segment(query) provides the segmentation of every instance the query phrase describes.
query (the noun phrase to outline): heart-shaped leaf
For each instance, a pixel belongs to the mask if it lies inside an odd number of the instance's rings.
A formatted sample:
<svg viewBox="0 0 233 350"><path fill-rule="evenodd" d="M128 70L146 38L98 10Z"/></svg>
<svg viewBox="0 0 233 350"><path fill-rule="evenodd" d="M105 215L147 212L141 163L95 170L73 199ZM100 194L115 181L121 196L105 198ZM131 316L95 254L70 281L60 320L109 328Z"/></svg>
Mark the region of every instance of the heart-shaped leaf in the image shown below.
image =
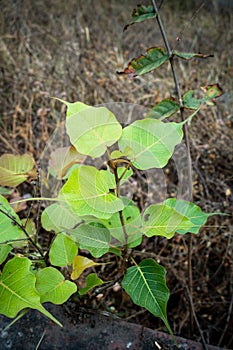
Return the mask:
<svg viewBox="0 0 233 350"><path fill-rule="evenodd" d="M111 111L104 107L92 107L79 102L73 104L62 101L68 107L67 111L66 128L72 144L77 150L81 154L90 156L94 158L99 157L105 153L107 148L115 143L121 135L122 131L122 127Z"/></svg>
<svg viewBox="0 0 233 350"><path fill-rule="evenodd" d="M201 208L193 203L183 200L178 200L174 198L169 198L163 203L170 207L176 210L177 212L186 217L191 221L192 225L191 227L187 229L183 228L178 229L176 233L184 234L188 232L196 234L198 233L201 226L205 225L206 222L209 216L215 215L217 213L210 213L210 214L202 212Z"/></svg>
<svg viewBox="0 0 233 350"><path fill-rule="evenodd" d="M54 98L57 100L63 103L67 106L66 117L68 118L84 110L89 108L89 106L84 103L78 101L78 102L71 103L58 98Z"/></svg>
<svg viewBox="0 0 233 350"><path fill-rule="evenodd" d="M78 244L80 249L86 249L91 253L93 257L98 258L108 252L110 243L110 235L109 231L105 228L101 226L99 226L93 223L94 224L83 224L72 230L68 232L74 240L76 240Z"/></svg>
<svg viewBox="0 0 233 350"><path fill-rule="evenodd" d="M142 55L138 57L131 60L126 68L121 72L116 72L119 74L129 74L134 76L141 75L142 75L156 69L169 60L169 57L165 49L160 47L152 47L147 50L145 55Z"/></svg>
<svg viewBox="0 0 233 350"><path fill-rule="evenodd" d="M32 178L36 178L37 174L36 171L33 171L34 165L34 161L33 157L27 154L21 155L5 154L0 157L0 185L5 186L15 187L27 180L29 176Z"/></svg>
<svg viewBox="0 0 233 350"><path fill-rule="evenodd" d="M36 288L40 295L41 303L50 302L56 304L62 304L67 301L69 297L77 291L77 287L75 283L71 282L72 281L65 280L64 276L56 269L52 267L47 267L42 269L36 273Z"/></svg>
<svg viewBox="0 0 233 350"><path fill-rule="evenodd" d="M78 251L78 247L76 242L74 242L71 238L66 235L62 233L59 233L55 238L51 246L49 253L49 257L52 265L61 267L71 265L73 260L76 255Z"/></svg>
<svg viewBox="0 0 233 350"><path fill-rule="evenodd" d="M78 255L74 257L72 265L73 269L71 276L71 279L74 280L80 277L80 276L83 272L85 269L101 264L94 262L95 261L89 259L86 257Z"/></svg>
<svg viewBox="0 0 233 350"><path fill-rule="evenodd" d="M53 231L57 233L63 231L67 229L71 229L80 222L81 222L81 220L71 209L69 205L65 202L58 202L60 203L55 203L47 207L46 208L42 213L41 219L41 223L44 229L48 231Z"/></svg>
<svg viewBox="0 0 233 350"><path fill-rule="evenodd" d="M60 200L65 200L75 213L79 216L92 215L98 218L109 218L114 213L123 209L124 206L121 200L111 193L108 184L106 181L106 175L103 170L99 172L95 167L82 165L79 169L75 169L71 174L68 180L61 190L59 196Z"/></svg>
<svg viewBox="0 0 233 350"><path fill-rule="evenodd" d="M130 296L135 304L144 307L157 317L161 318L169 331L172 335L172 331L169 325L166 314L167 302L169 298L169 291L166 285L165 277L166 273L165 268L160 265L152 259L146 259L138 265L128 268L126 273L122 281L122 285L125 290Z"/></svg>
<svg viewBox="0 0 233 350"><path fill-rule="evenodd" d="M120 150L123 151L127 146L133 149L133 156L129 158L132 159L132 164L137 168L142 170L154 168L161 168L165 166L173 154L175 146L181 142L183 136L182 123L175 123L173 122L165 123L159 120L147 118L143 120L138 120L125 128L123 130L122 136L118 142Z"/></svg>
<svg viewBox="0 0 233 350"><path fill-rule="evenodd" d="M188 218L169 206L164 204L157 204L155 205L150 205L145 211L143 217L143 223L142 230L144 234L148 237L157 236L161 236L165 237L169 239L173 237L176 231L180 230L184 230L189 233L189 230L193 225L191 221Z"/></svg>
<svg viewBox="0 0 233 350"><path fill-rule="evenodd" d="M43 307L40 300L40 296L35 286L36 282L36 278L34 274L30 271L31 267L31 261L27 258L23 257L23 258L15 256L15 257L7 262L4 267L0 276L0 313L5 315L11 318L16 316L18 312L26 308L36 309L48 317L56 323L61 326L62 326L60 322L50 313Z"/></svg>

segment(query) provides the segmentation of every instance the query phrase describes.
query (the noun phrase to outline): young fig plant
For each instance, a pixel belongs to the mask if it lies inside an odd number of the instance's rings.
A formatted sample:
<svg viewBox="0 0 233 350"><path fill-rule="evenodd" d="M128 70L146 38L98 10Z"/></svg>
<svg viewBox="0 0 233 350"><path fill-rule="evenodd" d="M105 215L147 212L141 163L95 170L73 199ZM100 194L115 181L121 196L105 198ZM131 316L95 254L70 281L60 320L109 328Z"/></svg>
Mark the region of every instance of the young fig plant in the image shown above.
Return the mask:
<svg viewBox="0 0 233 350"><path fill-rule="evenodd" d="M166 166L173 155L176 146L180 144L185 136L187 142L187 122L196 114L203 104L209 104L223 92L217 83L204 88L202 98L196 98L193 90L181 95L176 79L177 96L164 99L151 108L146 116L129 124L121 123L111 110L105 107L91 107L80 101L73 103L57 99L67 106L65 125L70 142L69 146L60 148L52 152L48 166L48 174L63 182L57 198L30 198L29 200L49 200L54 202L44 209L41 216L41 223L43 230L53 235L52 244L38 244L38 230L30 230L27 221L21 220L10 205L6 198L0 195L0 261L2 268L0 278L0 313L12 318L27 308L37 309L58 324L62 325L42 305L46 302L61 304L78 291L80 296L87 294L95 287L106 288L118 281L136 304L145 308L163 321L168 331L173 334L167 318L167 304L169 297L169 290L166 284L166 269L153 259L145 259L138 262L134 253L134 247L139 249L144 237L160 236L170 239L176 234L181 235L188 233L197 234L212 213L204 213L195 203L170 197L161 203L153 203L142 209L133 199L126 195L124 185L137 174L150 169L161 169ZM206 58L210 56L197 53L185 53L171 50L166 39L164 47L153 47L147 50L146 54L132 60L120 74L141 75L151 72L166 63L173 64L173 58L187 60L194 58ZM35 176L34 160L28 155L21 156L3 155L0 159L0 186L13 188ZM164 34L160 16L154 0L150 6L139 6L133 12L131 24L153 18L157 19L163 36ZM116 256L118 267L115 277L107 274L104 281L95 273L86 274L89 269L108 262L104 260L106 254ZM187 119L181 118L180 122L163 120L179 112L183 114L184 108L192 113ZM86 282L79 289L79 279L83 278L85 270ZM94 166L101 163L105 159L103 166Z"/></svg>

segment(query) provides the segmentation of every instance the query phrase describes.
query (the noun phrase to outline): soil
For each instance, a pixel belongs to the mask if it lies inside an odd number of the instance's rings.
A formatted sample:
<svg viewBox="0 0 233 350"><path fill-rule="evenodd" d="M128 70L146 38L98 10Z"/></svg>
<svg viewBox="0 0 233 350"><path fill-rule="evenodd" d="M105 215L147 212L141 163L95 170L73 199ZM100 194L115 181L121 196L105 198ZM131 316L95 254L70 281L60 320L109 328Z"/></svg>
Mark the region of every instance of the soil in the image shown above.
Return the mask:
<svg viewBox="0 0 233 350"><path fill-rule="evenodd" d="M79 308L75 305L71 305L68 303L59 308L52 305L46 305L46 308L62 322L64 328L61 328L50 321L38 312L30 310L20 321L1 333L0 342L1 349L34 350L34 349L49 350L57 349L94 350L123 350L127 349L134 350L154 350L158 349L169 350L202 350L203 347L201 343L196 342L179 337L176 337L176 345L172 338L167 334L149 329L142 326L126 322L118 319L110 314L102 315L96 311ZM0 329L9 324L9 319L0 317ZM221 350L221 348L212 346L208 346L208 350ZM75 308L78 316L74 319L74 308Z"/></svg>
<svg viewBox="0 0 233 350"><path fill-rule="evenodd" d="M16 154L31 153L40 167L41 155L50 142L55 129L64 118L65 107L49 96L53 96L72 101L80 101L93 105L121 102L139 105L146 109L151 108L156 102L176 93L170 70L165 64L159 71L131 79L117 75L116 71L122 70L130 59L143 53L148 47L164 45L154 21L131 26L123 33L122 29L129 20L130 14L135 5L135 1L114 1L38 0L34 2L29 0L13 1L2 0L0 18L0 93L1 97L0 112L0 155L6 152ZM206 212L221 212L228 215L212 216L205 227L192 240L193 291L192 296L194 303L190 309L188 285L188 255L189 237L175 236L171 241L160 237L145 239L134 255L137 262L150 256L158 261L167 269L167 282L171 295L168 305L168 318L175 335L200 342L202 336L207 344L233 349L232 323L233 285L232 235L233 231L232 209L233 201L233 84L232 58L233 54L233 15L231 9L219 5L218 1L208 1L208 8L202 5L203 1L183 2L168 0L163 3L161 10L169 41L177 49L186 52L214 53L214 57L204 61L196 60L175 62L182 92L219 82L225 92L213 106L201 110L191 123L189 131L193 172L193 200ZM92 341L104 335L98 328L92 327L92 316L85 318L85 326L90 325L88 332L74 325L84 313L76 308L68 306L68 318L74 320L60 331L35 311L31 311L6 332L1 335L0 346L4 348L34 349L42 338L40 349L52 348L57 340L57 347L73 338L68 336L70 330L82 339L80 349L84 349L86 339L93 329ZM162 323L146 311L134 305L121 288L110 288L103 291L102 296L91 295L71 302L95 310L95 314L107 313L122 319L123 328L132 327L139 333L150 328L159 332L166 332ZM164 170L167 196L175 196L179 185L175 163L171 161ZM134 340L118 335L119 324L110 317L101 322L102 329L107 329L107 343L111 344L111 332L115 334L119 342L119 350ZM34 184L27 183L18 187L15 195L21 197L25 195L33 196L36 190ZM30 211L30 217L36 220L38 206L20 208L19 215L24 219ZM48 242L50 238L41 230L39 236L41 244ZM99 277L107 279L110 271L98 269ZM57 307L55 313L65 319L64 308ZM53 141L55 147L59 147L63 141L55 137ZM194 315L197 320L190 328L190 320ZM50 330L57 334L53 339L49 338ZM9 320L1 316L4 326ZM133 322L135 326L127 325L124 321ZM141 191L137 200L144 199ZM147 349L158 349L154 344ZM165 343L161 349L170 348ZM102 349L94 346L86 349ZM147 339L154 336L148 333ZM30 337L31 326L33 330Z"/></svg>

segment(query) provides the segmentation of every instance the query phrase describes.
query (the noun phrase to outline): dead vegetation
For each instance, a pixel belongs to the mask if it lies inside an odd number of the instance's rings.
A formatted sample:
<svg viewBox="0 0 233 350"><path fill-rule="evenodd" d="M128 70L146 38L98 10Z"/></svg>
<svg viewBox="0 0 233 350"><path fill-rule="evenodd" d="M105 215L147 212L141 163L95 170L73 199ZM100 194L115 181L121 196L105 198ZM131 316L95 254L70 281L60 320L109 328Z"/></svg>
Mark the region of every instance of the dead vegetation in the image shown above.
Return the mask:
<svg viewBox="0 0 233 350"><path fill-rule="evenodd" d="M1 95L0 116L0 140L1 152L19 153L30 152L37 161L56 126L64 115L64 110L60 103L49 97L53 96L73 101L79 100L92 105L113 102L128 102L150 107L161 99L174 94L174 86L169 69L166 65L160 71L130 80L117 76L116 71L124 67L129 59L143 53L147 47L163 45L155 23L151 22L130 27L123 35L122 29L128 21L131 10L135 5L135 1L109 1L39 0L34 2L27 0L8 1L2 0L1 5L0 24L0 91ZM189 324L190 312L187 288L188 282L187 264L188 250L187 239L177 237L170 241L158 238L144 242L147 254L143 248L137 255L158 257L168 270L168 284L172 294L168 308L168 316L175 334L199 340L201 328L207 343L230 348L232 344L232 306L233 302L232 267L232 254L233 152L233 125L232 104L233 100L232 41L232 31L233 17L229 12L209 11L204 7L196 14L194 9L175 11L174 6L167 5L165 0L162 10L168 35L173 45L185 51L195 51L205 53L214 53L214 58L208 60L176 63L182 90L197 89L202 86L218 81L225 92L216 105L199 113L192 123L190 133L193 168L194 201L206 211L221 211L229 216L213 216L198 236L193 237L193 305L199 324L191 335ZM114 292L106 292L102 300L93 302L101 309L113 310L119 315L154 329L162 327L160 322L143 310L135 308L122 292L118 290ZM171 175L168 179L172 191L176 186L171 166L168 171Z"/></svg>

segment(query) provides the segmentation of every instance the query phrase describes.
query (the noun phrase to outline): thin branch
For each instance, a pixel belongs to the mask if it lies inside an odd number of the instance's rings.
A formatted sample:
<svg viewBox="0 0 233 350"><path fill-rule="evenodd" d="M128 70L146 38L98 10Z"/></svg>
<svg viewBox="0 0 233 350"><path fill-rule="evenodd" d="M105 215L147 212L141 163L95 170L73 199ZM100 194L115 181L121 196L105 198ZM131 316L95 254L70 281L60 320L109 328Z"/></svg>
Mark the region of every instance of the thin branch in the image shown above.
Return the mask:
<svg viewBox="0 0 233 350"><path fill-rule="evenodd" d="M173 53L170 46L161 18L159 12L158 8L154 0L152 0L152 3L155 11L157 15L156 18L162 35L169 59L169 60L171 67L173 78L175 84L176 92L180 108L181 117L182 123L184 120L184 110L182 96L178 78L174 65L174 62ZM188 172L188 179L189 185L188 189L189 193L189 200L192 201L192 192L193 188L192 181L192 164L190 156L190 144L188 134L188 130L186 122L183 127L184 133L184 137L187 150Z"/></svg>
<svg viewBox="0 0 233 350"><path fill-rule="evenodd" d="M92 298L96 297L97 295L101 293L105 290L110 288L116 284L117 282L121 280L121 276L117 276L114 280L104 283L105 284L95 289L94 291L91 295Z"/></svg>
<svg viewBox="0 0 233 350"><path fill-rule="evenodd" d="M192 308L192 312L197 326L202 340L203 346L205 350L208 350L208 346L207 345L202 331L200 327L200 325L196 315L195 309L193 303L192 297L188 288L186 286L186 289L190 303L190 304Z"/></svg>
<svg viewBox="0 0 233 350"><path fill-rule="evenodd" d="M127 249L128 237L127 232L125 226L123 214L122 210L118 212L122 228L124 235L125 244L125 248L124 251L126 255L127 253ZM115 178L116 186L116 195L119 199L120 193L120 182L117 171L117 167L114 167L113 169Z"/></svg>
<svg viewBox="0 0 233 350"><path fill-rule="evenodd" d="M115 163L112 159L109 151L107 147L107 153L109 160L109 164L114 174L116 186L116 195L119 199L120 195L120 179L123 177L119 178L118 176L117 167L117 162ZM127 249L128 237L127 232L125 226L123 214L122 210L118 212L124 236L125 242L123 255L126 257L127 255ZM126 172L131 164L131 162L128 163L126 168L123 174Z"/></svg>
<svg viewBox="0 0 233 350"><path fill-rule="evenodd" d="M0 242L0 246L3 245L5 245L11 243L23 241L28 241L28 238L23 238L19 239L7 240L3 242Z"/></svg>
<svg viewBox="0 0 233 350"><path fill-rule="evenodd" d="M44 256L43 252L40 248L33 240L28 233L23 225L22 225L12 216L0 208L0 212L6 216L16 225L23 231L27 238L30 242L36 249L38 251L42 258L44 258Z"/></svg>
<svg viewBox="0 0 233 350"><path fill-rule="evenodd" d="M193 316L195 319L195 314L194 316L195 311L192 303L191 303L193 296L193 281L192 262L193 243L193 237L191 233L189 233L188 238L188 283L190 295L189 302L190 300L190 328L190 334L191 336L194 332L194 323Z"/></svg>
<svg viewBox="0 0 233 350"><path fill-rule="evenodd" d="M158 24L166 49L168 55L174 82L175 86L180 109L182 123L185 120L184 115L184 109L181 91L177 74L175 69L173 53L170 46L163 24L160 15L158 8L154 0L152 0L153 7L157 15L156 17ZM184 134L184 138L187 151L188 174L188 198L191 202L193 200L193 196L192 171L192 162L190 154L190 145L188 133L188 128L186 123L184 123L183 128ZM193 290L192 264L192 236L193 235L189 234L188 247L188 280L189 288L191 295L190 300L192 300ZM193 333L193 315L191 311L193 310L193 306L190 301L190 332Z"/></svg>
<svg viewBox="0 0 233 350"><path fill-rule="evenodd" d="M169 42L168 41L167 36L164 29L163 24L161 20L160 14L157 6L154 0L152 0L152 2L155 12L157 16L156 17L161 33L164 41L167 52L170 58L172 56L172 52L170 48Z"/></svg>
<svg viewBox="0 0 233 350"><path fill-rule="evenodd" d="M39 201L38 206L36 218L36 228L35 243L37 243L40 227L40 221L41 205L41 201ZM38 168L37 170L38 174L37 181L37 186L36 190L39 195L41 195L41 169L40 164L38 164Z"/></svg>

